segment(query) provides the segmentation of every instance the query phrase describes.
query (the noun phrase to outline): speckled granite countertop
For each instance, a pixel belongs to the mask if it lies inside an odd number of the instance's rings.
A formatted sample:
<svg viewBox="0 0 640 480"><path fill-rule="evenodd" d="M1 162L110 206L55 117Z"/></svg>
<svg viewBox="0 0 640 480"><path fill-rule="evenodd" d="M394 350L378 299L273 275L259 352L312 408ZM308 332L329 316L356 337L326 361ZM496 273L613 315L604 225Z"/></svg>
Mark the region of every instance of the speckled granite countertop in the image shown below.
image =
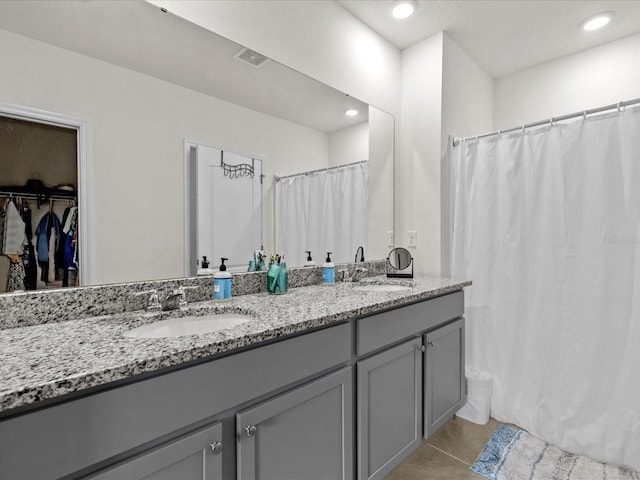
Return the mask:
<svg viewBox="0 0 640 480"><path fill-rule="evenodd" d="M228 303L201 302L190 304L190 315L206 315L215 310L250 314L257 319L232 328L209 334L171 338L145 339L124 337L122 333L141 324L183 314L179 311L152 313L133 312L0 330L0 412L35 404L40 401L125 379L142 373L151 372L279 338L338 323L364 315L441 295L468 286L471 282L432 277L421 277L410 280L411 289L391 292L371 292L354 290L354 284L349 283L330 286L317 285L290 289L286 295L270 295L263 293L235 297ZM370 277L367 282L380 282L382 278Z"/></svg>

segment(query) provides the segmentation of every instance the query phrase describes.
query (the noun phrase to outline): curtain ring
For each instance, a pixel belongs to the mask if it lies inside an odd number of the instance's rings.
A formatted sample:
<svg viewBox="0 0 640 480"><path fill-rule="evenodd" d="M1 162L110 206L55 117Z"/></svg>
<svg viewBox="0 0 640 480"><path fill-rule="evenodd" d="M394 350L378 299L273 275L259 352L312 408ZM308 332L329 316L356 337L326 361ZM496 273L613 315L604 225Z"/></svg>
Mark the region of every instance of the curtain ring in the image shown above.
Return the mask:
<svg viewBox="0 0 640 480"><path fill-rule="evenodd" d="M619 112L622 112L624 107L622 106L622 102L620 102L617 104L617 108Z"/></svg>
<svg viewBox="0 0 640 480"><path fill-rule="evenodd" d="M522 127L522 134L524 137L525 133L525 127L527 126L523 124Z"/></svg>
<svg viewBox="0 0 640 480"><path fill-rule="evenodd" d="M551 117L550 120L550 126L553 127L555 126L555 122L553 117Z"/></svg>
<svg viewBox="0 0 640 480"><path fill-rule="evenodd" d="M498 131L498 138L500 141L501 137L502 131L500 128Z"/></svg>
<svg viewBox="0 0 640 480"><path fill-rule="evenodd" d="M583 120L584 122L587 118L587 111L585 111L587 110L583 111Z"/></svg>

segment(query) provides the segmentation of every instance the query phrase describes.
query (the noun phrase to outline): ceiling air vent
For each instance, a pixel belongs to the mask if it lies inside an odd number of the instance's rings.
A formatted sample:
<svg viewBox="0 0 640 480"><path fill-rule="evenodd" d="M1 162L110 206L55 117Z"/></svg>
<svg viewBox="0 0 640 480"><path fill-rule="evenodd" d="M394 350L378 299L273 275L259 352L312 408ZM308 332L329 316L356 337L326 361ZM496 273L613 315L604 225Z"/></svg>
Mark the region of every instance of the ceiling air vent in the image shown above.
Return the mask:
<svg viewBox="0 0 640 480"><path fill-rule="evenodd" d="M243 48L234 55L234 59L235 58L256 68L258 68L262 66L268 62L269 58L259 53L254 51L247 48Z"/></svg>

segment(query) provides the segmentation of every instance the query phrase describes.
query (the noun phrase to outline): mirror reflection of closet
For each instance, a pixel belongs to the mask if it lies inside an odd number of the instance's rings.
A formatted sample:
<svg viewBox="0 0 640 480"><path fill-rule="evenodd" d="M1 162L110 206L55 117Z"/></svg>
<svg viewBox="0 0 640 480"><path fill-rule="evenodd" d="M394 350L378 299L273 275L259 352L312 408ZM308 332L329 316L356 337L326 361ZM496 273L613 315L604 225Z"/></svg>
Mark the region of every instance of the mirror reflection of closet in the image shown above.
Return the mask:
<svg viewBox="0 0 640 480"><path fill-rule="evenodd" d="M78 285L78 259L77 216L78 154L77 129L7 116L0 116L0 292L71 287Z"/></svg>

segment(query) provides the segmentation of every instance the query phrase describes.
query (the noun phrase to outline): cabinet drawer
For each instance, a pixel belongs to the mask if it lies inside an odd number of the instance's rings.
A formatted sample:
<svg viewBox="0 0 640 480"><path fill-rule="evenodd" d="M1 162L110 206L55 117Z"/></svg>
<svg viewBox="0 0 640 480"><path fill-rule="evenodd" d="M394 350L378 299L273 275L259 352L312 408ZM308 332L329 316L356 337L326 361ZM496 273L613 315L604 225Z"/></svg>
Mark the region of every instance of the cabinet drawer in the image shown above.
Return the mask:
<svg viewBox="0 0 640 480"><path fill-rule="evenodd" d="M362 319L357 322L356 330L357 334L357 352L359 356L373 351L432 328L463 315L464 311L464 295L461 290L453 293Z"/></svg>

